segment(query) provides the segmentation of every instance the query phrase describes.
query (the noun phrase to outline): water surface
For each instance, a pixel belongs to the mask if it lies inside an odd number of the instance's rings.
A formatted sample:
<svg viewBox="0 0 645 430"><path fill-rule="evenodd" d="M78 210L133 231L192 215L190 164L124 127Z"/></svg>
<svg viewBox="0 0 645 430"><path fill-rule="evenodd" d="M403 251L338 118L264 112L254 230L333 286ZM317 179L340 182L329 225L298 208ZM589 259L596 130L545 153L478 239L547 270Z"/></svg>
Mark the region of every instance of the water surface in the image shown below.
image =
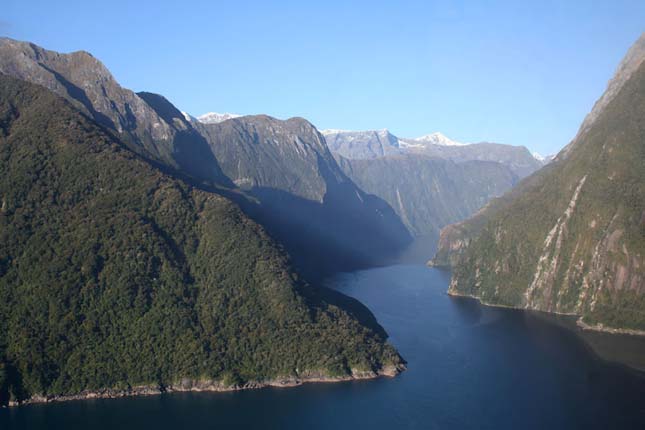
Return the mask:
<svg viewBox="0 0 645 430"><path fill-rule="evenodd" d="M451 298L445 294L449 278L447 273L417 264L391 266L338 275L329 281L329 285L360 300L370 308L390 335L390 339L408 362L409 369L397 378L330 384L311 384L296 388L278 389L274 388L234 393L182 393L114 400L95 400L31 406L0 411L0 428L122 429L239 428L283 429L531 429L645 428L645 378L637 372L599 359L575 333L536 313L484 307L472 300Z"/></svg>

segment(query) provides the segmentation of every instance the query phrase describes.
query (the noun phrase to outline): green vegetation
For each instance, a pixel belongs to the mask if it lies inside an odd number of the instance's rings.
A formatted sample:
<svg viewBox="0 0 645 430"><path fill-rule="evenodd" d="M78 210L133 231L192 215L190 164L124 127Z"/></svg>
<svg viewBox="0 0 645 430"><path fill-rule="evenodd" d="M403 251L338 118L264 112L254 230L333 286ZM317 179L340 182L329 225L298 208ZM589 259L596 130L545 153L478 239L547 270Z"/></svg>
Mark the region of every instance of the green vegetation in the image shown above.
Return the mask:
<svg viewBox="0 0 645 430"><path fill-rule="evenodd" d="M487 303L579 314L585 322L615 328L645 330L645 65L641 65L596 119L573 143L567 155L523 182L515 189L502 198L494 201L475 218L446 230L435 263L442 264L453 261L453 291L478 297ZM469 243L458 252L448 256L450 245L459 240Z"/></svg>
<svg viewBox="0 0 645 430"><path fill-rule="evenodd" d="M0 75L0 314L0 402L37 394L54 395L104 388L119 388L143 384L172 384L182 378L223 380L236 384L311 370L333 375L349 374L350 369L375 369L402 361L378 327L369 327L318 290L297 279L283 253L261 229L228 200L190 186L155 169L58 96L38 86Z"/></svg>

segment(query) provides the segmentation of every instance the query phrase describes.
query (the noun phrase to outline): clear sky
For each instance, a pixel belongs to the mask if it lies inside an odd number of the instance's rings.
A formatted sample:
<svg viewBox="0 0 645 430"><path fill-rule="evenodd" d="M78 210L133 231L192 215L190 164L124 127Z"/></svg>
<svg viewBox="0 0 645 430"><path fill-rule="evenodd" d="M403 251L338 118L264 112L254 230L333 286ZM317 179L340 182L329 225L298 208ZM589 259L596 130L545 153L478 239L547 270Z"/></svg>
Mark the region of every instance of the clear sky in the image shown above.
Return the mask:
<svg viewBox="0 0 645 430"><path fill-rule="evenodd" d="M438 130L461 142L490 141L522 145L545 154L557 151L574 136L581 121L599 97L624 53L645 29L645 1L544 0L540 1L316 1L206 1L202 2L138 1L51 1L3 0L0 10L0 34L64 52L85 49L104 62L121 84L137 91L146 90L163 94L181 109L195 115L210 111L242 113L265 113L281 118L304 116L320 128L363 129L388 128L399 137L413 137Z"/></svg>

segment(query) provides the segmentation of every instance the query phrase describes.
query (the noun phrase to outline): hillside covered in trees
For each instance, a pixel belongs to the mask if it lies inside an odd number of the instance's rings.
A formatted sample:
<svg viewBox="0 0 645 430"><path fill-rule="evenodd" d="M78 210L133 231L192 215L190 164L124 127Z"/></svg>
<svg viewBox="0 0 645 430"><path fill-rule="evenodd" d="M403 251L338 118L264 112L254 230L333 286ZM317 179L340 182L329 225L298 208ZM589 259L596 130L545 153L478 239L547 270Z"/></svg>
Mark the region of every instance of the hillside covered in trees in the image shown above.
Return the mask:
<svg viewBox="0 0 645 430"><path fill-rule="evenodd" d="M386 335L366 309L352 299L308 285L297 276L281 248L234 204L217 194L197 189L149 164L65 100L42 87L0 74L0 297L0 403L27 399L35 395L53 396L106 388L123 389L139 385L172 386L181 380L214 381L224 387L285 377L306 380L308 375L331 376L374 375L402 367L402 359L386 341Z"/></svg>

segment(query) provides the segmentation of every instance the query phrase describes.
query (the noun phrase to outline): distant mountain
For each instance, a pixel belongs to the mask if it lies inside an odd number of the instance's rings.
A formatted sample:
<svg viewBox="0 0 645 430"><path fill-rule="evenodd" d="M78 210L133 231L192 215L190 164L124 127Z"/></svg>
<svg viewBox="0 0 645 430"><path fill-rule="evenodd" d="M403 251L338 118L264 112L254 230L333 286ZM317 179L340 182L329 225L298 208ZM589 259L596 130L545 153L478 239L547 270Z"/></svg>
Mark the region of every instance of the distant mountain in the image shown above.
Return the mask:
<svg viewBox="0 0 645 430"><path fill-rule="evenodd" d="M307 268L308 272L323 271L332 266L349 268L353 265L374 264L395 253L410 242L410 234L390 206L380 198L367 194L355 185L339 167L322 136L314 126L302 118L294 118L284 121L264 115L238 117L219 123L196 125L209 144L227 177L240 188L260 201L260 207L247 209L285 245L298 264Z"/></svg>
<svg viewBox="0 0 645 430"><path fill-rule="evenodd" d="M385 342L386 335L369 312L356 301L322 288L314 288L299 279L279 245L232 203L219 195L194 187L163 172L131 149L70 102L39 86L0 74L0 319L0 403L74 395L155 392L162 390L219 389L289 383L310 379L369 377L382 373L394 374L404 365L395 350ZM175 114L158 95L143 94L144 98L155 105L164 121Z"/></svg>
<svg viewBox="0 0 645 430"><path fill-rule="evenodd" d="M411 233L416 237L429 236L438 236L440 229L448 224L467 218L494 197L498 197L515 185L519 179L513 171L500 163L483 161L465 161L460 163L428 156L424 154L398 154L370 159L346 159L337 154L340 167L363 190L382 198L392 206Z"/></svg>
<svg viewBox="0 0 645 430"><path fill-rule="evenodd" d="M465 144L452 140L439 132L413 139L401 139L384 129L375 131L322 130L328 145L335 155L344 173L365 191L383 199L394 209L413 236L438 236L441 228L447 225L467 218L494 197L498 197L515 185L518 180L543 166L543 161L538 160L524 147L488 143Z"/></svg>
<svg viewBox="0 0 645 430"><path fill-rule="evenodd" d="M575 139L559 153L551 164L523 181L503 197L493 201L470 220L446 227L441 233L440 248L431 264L453 266L450 293L477 297L485 303L579 315L581 324L597 328L645 332L645 34L630 50L603 94L583 123Z"/></svg>
<svg viewBox="0 0 645 430"><path fill-rule="evenodd" d="M196 120L202 123L208 124L217 123L230 119L236 118L242 115L227 113L222 113L210 112L205 114L204 114L197 117Z"/></svg>
<svg viewBox="0 0 645 430"><path fill-rule="evenodd" d="M382 130L358 131L332 130L322 130L321 132L324 136L327 144L332 152L338 154L347 159L367 159L381 157L393 153L400 153L399 139L390 133L386 128Z"/></svg>
<svg viewBox="0 0 645 430"><path fill-rule="evenodd" d="M449 138L443 134L439 132L433 133L416 138L408 139L400 139L405 144L402 146L413 147L424 147L428 145L453 146L462 146L466 145L466 144L455 141Z"/></svg>
<svg viewBox="0 0 645 430"><path fill-rule="evenodd" d="M395 154L422 154L427 156L459 162L468 161L491 161L500 163L505 165L521 178L525 177L543 166L545 162L534 157L526 147L484 142L473 144L464 144L453 140L440 133L434 133L417 138L399 138L391 134L388 130L370 131L323 130L322 132L332 152L336 153L347 159L370 159Z"/></svg>
<svg viewBox="0 0 645 430"><path fill-rule="evenodd" d="M132 150L152 160L158 161L200 180L223 184L227 183L203 138L193 131L191 124L174 106L161 113L147 103L159 101L164 107L172 106L165 99L161 101L160 96L150 96L147 100L141 96L149 93L137 94L120 86L106 67L89 53L82 51L64 54L44 49L34 44L0 37L0 72L13 77L44 86L72 103L75 107L91 117L99 124L110 130Z"/></svg>

